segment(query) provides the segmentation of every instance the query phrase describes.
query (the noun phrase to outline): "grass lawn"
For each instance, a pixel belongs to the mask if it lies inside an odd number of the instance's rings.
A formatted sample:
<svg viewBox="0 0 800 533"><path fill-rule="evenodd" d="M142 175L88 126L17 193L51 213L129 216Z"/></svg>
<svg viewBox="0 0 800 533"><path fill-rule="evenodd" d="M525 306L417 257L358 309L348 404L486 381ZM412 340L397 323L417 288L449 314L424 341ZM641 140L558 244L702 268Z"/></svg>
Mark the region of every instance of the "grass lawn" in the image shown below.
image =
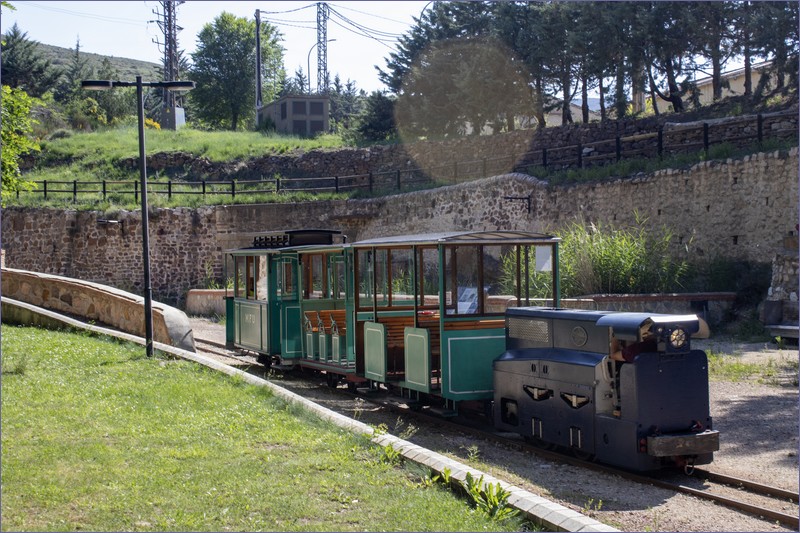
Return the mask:
<svg viewBox="0 0 800 533"><path fill-rule="evenodd" d="M428 471L391 465L382 448L320 420L274 397L268 390L252 386L193 363L157 357L146 359L142 347L87 335L4 325L2 331L2 531L83 530L106 531L202 530L211 531L452 531L513 530L527 526L518 519L493 521L471 508L466 500L434 483L425 483Z"/></svg>

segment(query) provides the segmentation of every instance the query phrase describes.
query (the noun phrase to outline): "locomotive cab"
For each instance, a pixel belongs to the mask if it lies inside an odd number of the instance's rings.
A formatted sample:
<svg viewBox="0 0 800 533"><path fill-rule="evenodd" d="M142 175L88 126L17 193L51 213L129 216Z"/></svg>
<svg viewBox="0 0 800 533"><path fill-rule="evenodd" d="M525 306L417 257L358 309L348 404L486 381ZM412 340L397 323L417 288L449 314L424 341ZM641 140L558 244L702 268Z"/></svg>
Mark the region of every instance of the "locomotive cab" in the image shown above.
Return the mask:
<svg viewBox="0 0 800 533"><path fill-rule="evenodd" d="M507 310L507 351L494 362L495 424L498 429L515 432L540 443L570 449L580 456L592 456L603 462L636 470L653 470L672 465L683 466L709 463L718 447L718 433L711 429L712 421L709 412L707 364L705 352L690 349L690 337L700 326L695 315L665 315L545 308L518 308ZM646 347L627 362L614 360L614 345L619 341L629 345L638 343Z"/></svg>

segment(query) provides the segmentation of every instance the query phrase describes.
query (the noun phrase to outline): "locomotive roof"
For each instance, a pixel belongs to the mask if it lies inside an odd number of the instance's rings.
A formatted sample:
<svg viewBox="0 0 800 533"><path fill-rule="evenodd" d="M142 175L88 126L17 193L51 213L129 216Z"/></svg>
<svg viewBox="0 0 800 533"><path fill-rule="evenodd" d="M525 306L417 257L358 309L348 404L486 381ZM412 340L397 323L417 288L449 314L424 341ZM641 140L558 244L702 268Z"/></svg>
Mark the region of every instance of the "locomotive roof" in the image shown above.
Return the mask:
<svg viewBox="0 0 800 533"><path fill-rule="evenodd" d="M357 247L392 245L446 244L480 244L484 245L499 244L507 244L513 242L532 244L549 244L561 241L559 237L538 233L518 231L487 231L457 232L450 232L430 233L379 237L355 242L350 246Z"/></svg>

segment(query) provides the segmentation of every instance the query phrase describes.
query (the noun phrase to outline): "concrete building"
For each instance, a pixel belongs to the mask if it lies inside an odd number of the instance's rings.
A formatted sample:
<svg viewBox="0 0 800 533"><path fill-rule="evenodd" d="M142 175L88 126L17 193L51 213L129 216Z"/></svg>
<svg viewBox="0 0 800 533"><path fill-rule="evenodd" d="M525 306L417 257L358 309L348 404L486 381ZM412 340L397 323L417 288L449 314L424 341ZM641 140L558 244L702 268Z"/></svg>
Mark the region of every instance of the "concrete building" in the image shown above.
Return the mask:
<svg viewBox="0 0 800 533"><path fill-rule="evenodd" d="M329 131L330 99L327 95L293 95L286 96L258 109L258 123L262 124L266 121L271 121L278 133L308 137Z"/></svg>

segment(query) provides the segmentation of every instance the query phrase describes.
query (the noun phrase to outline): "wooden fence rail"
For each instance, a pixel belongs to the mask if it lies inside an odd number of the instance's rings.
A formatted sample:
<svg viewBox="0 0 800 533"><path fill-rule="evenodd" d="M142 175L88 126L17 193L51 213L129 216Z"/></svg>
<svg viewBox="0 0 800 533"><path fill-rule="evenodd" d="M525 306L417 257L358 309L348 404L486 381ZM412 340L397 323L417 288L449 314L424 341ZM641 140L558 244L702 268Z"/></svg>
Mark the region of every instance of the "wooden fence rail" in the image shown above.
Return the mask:
<svg viewBox="0 0 800 533"><path fill-rule="evenodd" d="M300 178L276 178L257 180L148 181L148 194L165 195L168 199L181 195L223 195L234 198L238 195L272 194L288 192L337 193L365 190L370 193L402 191L431 182L431 176L436 176L436 181L454 183L496 175L510 170L531 172L537 167L560 170L609 164L636 157L661 158L667 155L695 152L701 149L707 154L711 146L726 143L741 146L771 138L797 138L797 111L786 111L683 125L678 124L652 132L611 138L587 143L530 150L525 153L466 161L455 161L435 167L418 168L339 176ZM139 201L139 180L64 181L44 180L31 182L37 187L21 194L42 194L44 199L59 195L71 195L74 203L90 194L95 198L120 200L133 195L135 203ZM788 117L791 127L771 127ZM18 199L22 191L17 191Z"/></svg>

